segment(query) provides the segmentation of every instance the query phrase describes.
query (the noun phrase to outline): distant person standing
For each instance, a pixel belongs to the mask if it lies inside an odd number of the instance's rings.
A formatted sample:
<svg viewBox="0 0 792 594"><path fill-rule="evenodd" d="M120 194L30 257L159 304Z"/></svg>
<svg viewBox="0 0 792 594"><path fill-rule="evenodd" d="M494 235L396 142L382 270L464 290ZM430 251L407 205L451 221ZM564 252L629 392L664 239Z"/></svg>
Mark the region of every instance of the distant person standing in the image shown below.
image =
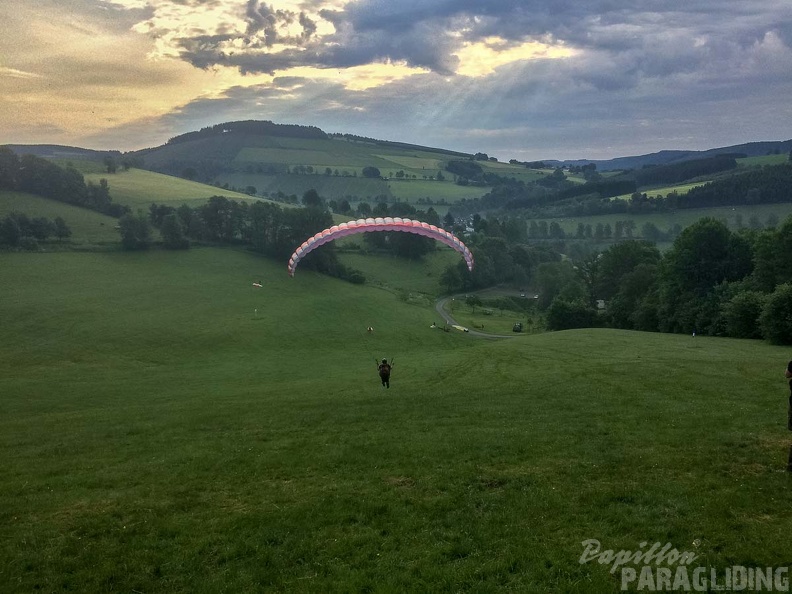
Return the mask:
<svg viewBox="0 0 792 594"><path fill-rule="evenodd" d="M378 371L383 387L389 388L389 380L391 372L392 365L388 363L387 359L382 359L382 362L378 364Z"/></svg>

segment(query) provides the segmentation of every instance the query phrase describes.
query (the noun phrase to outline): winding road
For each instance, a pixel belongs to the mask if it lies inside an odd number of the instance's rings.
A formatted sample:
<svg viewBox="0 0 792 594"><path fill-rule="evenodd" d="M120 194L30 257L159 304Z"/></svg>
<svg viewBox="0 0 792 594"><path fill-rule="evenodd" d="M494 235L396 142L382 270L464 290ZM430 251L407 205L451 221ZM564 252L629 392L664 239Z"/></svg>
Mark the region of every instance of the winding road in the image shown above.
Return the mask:
<svg viewBox="0 0 792 594"><path fill-rule="evenodd" d="M437 312L447 324L454 325L460 325L444 308L449 299L463 298L465 295L457 295L453 296L447 296L436 301L435 308ZM499 334L485 333L472 329L468 329L468 334L481 338L490 339L514 338L520 336L522 333L505 334Z"/></svg>

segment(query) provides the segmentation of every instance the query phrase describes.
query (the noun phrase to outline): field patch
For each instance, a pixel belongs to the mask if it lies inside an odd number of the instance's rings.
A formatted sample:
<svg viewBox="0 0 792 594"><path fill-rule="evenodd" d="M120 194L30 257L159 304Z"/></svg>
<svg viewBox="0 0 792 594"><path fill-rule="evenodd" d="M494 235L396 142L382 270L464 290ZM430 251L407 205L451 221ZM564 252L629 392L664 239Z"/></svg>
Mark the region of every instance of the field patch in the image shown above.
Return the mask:
<svg viewBox="0 0 792 594"><path fill-rule="evenodd" d="M413 171L428 171L435 173L443 168L443 161L435 157L424 157L400 155L388 154L377 154L376 156L386 161L388 161L402 168Z"/></svg>
<svg viewBox="0 0 792 594"><path fill-rule="evenodd" d="M117 243L121 240L119 234L115 228L118 222L115 218L86 209L35 195L18 192L0 191L0 219L11 213L24 214L31 218L38 217L44 217L53 220L58 217L62 217L72 232L72 236L66 241L73 245ZM58 241L53 239L54 244Z"/></svg>
<svg viewBox="0 0 792 594"><path fill-rule="evenodd" d="M633 220L636 225L633 233L636 237L640 235L642 225L648 222L655 224L660 230L665 231L677 225L683 228L692 224L704 217L711 217L723 221L731 228L749 227L752 217L762 226L766 226L769 220L774 218L780 222L792 214L792 204L767 204L763 205L706 208L698 209L681 209L667 213L643 214L630 214L626 213L591 216L553 218L544 219L549 223L554 221L559 223L567 235L574 237L579 223L588 224L594 227L598 224L610 224L613 229L617 221Z"/></svg>
<svg viewBox="0 0 792 594"><path fill-rule="evenodd" d="M112 174L85 174L85 180L98 184L100 179L107 179L111 197L114 202L136 209L141 208L145 210L153 203L177 206L184 204L195 207L204 204L210 196L221 195L230 199L250 201L255 200L247 195L184 179L139 169L132 169Z"/></svg>

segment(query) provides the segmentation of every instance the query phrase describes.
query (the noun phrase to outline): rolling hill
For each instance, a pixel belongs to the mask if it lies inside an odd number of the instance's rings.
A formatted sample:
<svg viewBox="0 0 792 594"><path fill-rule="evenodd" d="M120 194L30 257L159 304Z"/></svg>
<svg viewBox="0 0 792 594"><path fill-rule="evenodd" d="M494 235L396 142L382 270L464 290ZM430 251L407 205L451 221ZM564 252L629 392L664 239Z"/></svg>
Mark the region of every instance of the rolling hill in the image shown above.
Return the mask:
<svg viewBox="0 0 792 594"><path fill-rule="evenodd" d="M638 169L648 166L663 165L682 162L689 160L707 158L722 155L739 155L745 157L758 157L775 154L789 154L792 149L792 140L784 141L767 141L746 143L698 151L690 150L665 150L644 155L620 157L606 160L591 160L587 159L567 160L550 160L544 161L547 165L567 167L568 166L580 166L591 163L596 164L599 171Z"/></svg>
<svg viewBox="0 0 792 594"><path fill-rule="evenodd" d="M381 200L419 202L442 205L481 196L488 187L461 186L454 183L454 176L446 171L448 161L472 159L472 155L441 149L346 135L328 135L317 129L272 124L261 128L262 122L231 122L172 139L166 145L137 152L132 155L151 170L237 189L254 188L259 195L300 195L308 189L315 189L327 199L346 199L352 202ZM485 161L480 162L483 168L498 175L530 179L540 178L541 174L521 166ZM366 169L377 169L378 174L367 174Z"/></svg>

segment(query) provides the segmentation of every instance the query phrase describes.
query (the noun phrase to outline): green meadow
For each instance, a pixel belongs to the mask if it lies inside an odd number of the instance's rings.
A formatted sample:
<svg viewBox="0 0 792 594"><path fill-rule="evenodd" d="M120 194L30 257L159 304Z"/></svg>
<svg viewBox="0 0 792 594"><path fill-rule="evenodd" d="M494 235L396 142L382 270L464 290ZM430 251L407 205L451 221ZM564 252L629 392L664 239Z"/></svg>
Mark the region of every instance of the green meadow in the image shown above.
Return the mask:
<svg viewBox="0 0 792 594"><path fill-rule="evenodd" d="M210 196L221 195L234 200L252 201L251 196L180 178L139 169L130 169L112 174L102 173L89 173L84 175L86 182L99 183L100 179L107 179L110 193L113 201L133 208L146 210L153 203L177 206L184 204L194 207L204 204Z"/></svg>
<svg viewBox="0 0 792 594"><path fill-rule="evenodd" d="M444 309L450 315L462 326L490 334L503 335L514 335L513 328L516 323L522 323L522 333L534 333L543 332L545 325L544 320L540 314L534 311L518 311L514 308L493 307L486 305L472 307L466 304L464 296L460 296L445 302Z"/></svg>
<svg viewBox="0 0 792 594"><path fill-rule="evenodd" d="M775 165L788 162L790 159L788 153L780 153L782 154L777 154L753 157L748 157L737 159L738 167L748 167L760 165Z"/></svg>
<svg viewBox="0 0 792 594"><path fill-rule="evenodd" d="M439 247L419 260L404 259L390 254L364 253L345 250L339 254L339 260L345 265L363 272L369 285L386 289L407 297L412 293L420 294L422 300L431 300L442 290L438 280L446 267L459 261L458 253L447 247ZM363 240L359 235L357 240L352 240L348 243L362 244Z"/></svg>
<svg viewBox="0 0 792 594"><path fill-rule="evenodd" d="M289 279L283 264L231 249L197 248L182 252L0 253L0 470L0 592L253 592L448 591L617 592L620 576L597 562L579 563L585 539L598 539L606 549L637 551L641 542L658 542L697 555L694 567L787 566L792 548L790 476L784 469L791 440L785 427L787 387L782 374L790 352L760 342L594 329L527 335L504 340L482 340L466 333L433 331L434 304L404 300L392 291L348 284L301 269ZM380 387L373 362L378 357L395 358L390 390Z"/></svg>
<svg viewBox="0 0 792 594"><path fill-rule="evenodd" d="M666 213L644 214L616 214L574 217L552 218L544 219L549 223L555 221L563 228L567 235L575 235L578 223L589 224L593 227L600 223L604 225L609 223L613 229L617 221L632 220L637 224L633 234L639 237L643 223L651 222L662 230L667 230L678 224L683 228L705 217L711 217L723 221L733 229L737 229L741 223L744 227L748 227L751 217L755 216L763 226L767 224L768 217L775 216L781 222L792 213L792 204L788 203L770 204L745 206L704 208L698 209L682 209Z"/></svg>
<svg viewBox="0 0 792 594"><path fill-rule="evenodd" d="M660 196L665 197L669 194L674 193L681 195L687 194L692 189L707 184L710 180L702 181L659 187L643 187L640 189L640 193L644 193L650 197ZM633 194L623 194L612 198L614 200L629 200Z"/></svg>
<svg viewBox="0 0 792 594"><path fill-rule="evenodd" d="M58 217L62 217L73 233L67 242L74 247L85 244L117 244L119 240L119 234L116 228L118 222L115 218L87 209L52 200L35 195L20 192L0 191L0 219L12 213L24 214L31 218L44 217L53 220Z"/></svg>

